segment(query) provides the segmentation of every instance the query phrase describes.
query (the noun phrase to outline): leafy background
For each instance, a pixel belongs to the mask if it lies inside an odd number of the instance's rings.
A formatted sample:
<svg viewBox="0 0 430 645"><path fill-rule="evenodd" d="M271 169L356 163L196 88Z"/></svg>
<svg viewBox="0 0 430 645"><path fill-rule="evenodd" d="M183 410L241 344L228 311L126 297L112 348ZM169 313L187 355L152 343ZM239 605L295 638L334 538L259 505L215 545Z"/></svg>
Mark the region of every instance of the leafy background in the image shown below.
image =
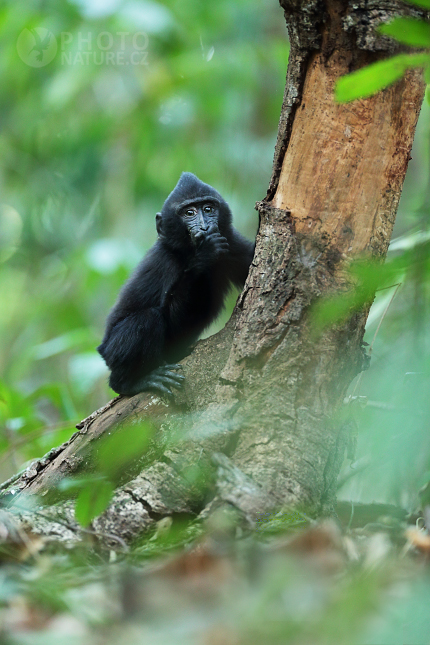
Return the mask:
<svg viewBox="0 0 430 645"><path fill-rule="evenodd" d="M253 203L264 196L269 180L288 57L288 44L282 11L272 0L219 0L209 3L192 0L75 0L8 0L0 5L0 456L1 481L70 436L76 422L106 402L113 394L107 387L107 372L95 349L102 337L105 318L124 280L155 239L154 216L183 170L190 170L221 191L231 205L237 227L249 237L254 237L258 222ZM114 642L188 643L203 629L204 643L309 642L428 643L428 576L409 569L407 576L384 538L371 538L357 557L362 565L328 578L326 568L343 550L322 535L322 562L290 560L283 551L263 552L245 541L231 560L209 554L186 566L185 593L177 580L142 581L141 560L175 546L175 532L165 545L150 541L129 561L107 566L91 549L40 556L18 555L25 564L0 569L0 633L7 643ZM366 340L370 343L398 283L402 283L387 311L372 348L371 367L351 389L358 445L342 471L340 497L357 502L386 501L414 511L419 507L418 489L430 479L429 417L429 199L430 157L429 106L423 106L384 277L369 266L364 280L381 287L370 315ZM95 43L98 33L144 32L148 35L147 65L111 65L79 60L79 34ZM37 68L25 64L17 54L17 39L24 29L43 29L71 35L71 62L63 61L60 51L48 65ZM233 293L224 314L208 333L222 327L236 299ZM368 91L368 79L351 85L358 97ZM325 313L334 320L337 308L329 302ZM133 622L140 610L147 626ZM132 50L131 38L126 38L126 55ZM375 90L382 82L372 71ZM120 49L120 40L114 37L114 51Z"/></svg>
<svg viewBox="0 0 430 645"><path fill-rule="evenodd" d="M16 466L63 440L76 422L114 396L108 389L106 368L95 350L101 339L106 316L127 276L155 240L155 214L185 169L218 188L231 205L237 227L250 238L255 235L258 218L253 204L264 195L269 179L288 56L286 29L274 3L240 2L221 2L211 6L197 2L90 2L7 2L0 10L2 49L0 61L0 191L2 207L0 225L0 351L2 447L17 445L15 457L0 468L3 478L12 473ZM113 51L122 50L117 32L130 32L125 41L127 59L135 32L146 32L148 40L146 65L100 65L77 58L80 40L92 37L91 48L101 61L96 36L107 31L114 35ZM24 63L17 54L17 38L23 29L43 27L58 36L59 50L53 62L37 69ZM64 31L72 42L64 50L72 59L62 59L59 36ZM228 317L228 311L210 332L220 328ZM54 431L64 424L64 433Z"/></svg>

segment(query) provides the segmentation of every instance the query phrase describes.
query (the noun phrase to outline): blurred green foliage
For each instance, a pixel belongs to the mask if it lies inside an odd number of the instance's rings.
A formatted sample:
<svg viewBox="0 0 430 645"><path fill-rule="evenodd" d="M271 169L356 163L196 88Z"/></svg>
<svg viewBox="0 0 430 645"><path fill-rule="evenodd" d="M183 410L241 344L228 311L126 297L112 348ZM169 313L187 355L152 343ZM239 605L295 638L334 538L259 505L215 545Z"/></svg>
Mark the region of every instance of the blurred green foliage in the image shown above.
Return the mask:
<svg viewBox="0 0 430 645"><path fill-rule="evenodd" d="M313 308L316 329L344 320L360 307L372 300L372 294L376 290L376 298L368 319L366 339L372 355L371 369L357 379L351 388L350 413L358 429L358 449L352 463L344 466L340 495L350 499L365 501L391 501L410 509L420 508L418 492L430 480L430 446L428 428L430 405L428 394L430 383L430 331L429 326L430 284L430 246L429 215L430 209L429 122L430 52L430 33L430 23L425 18L398 17L378 27L381 34L413 48L412 52L399 54L369 65L339 79L336 84L335 95L337 101L346 102L371 96L399 79L411 68L422 68L427 85L427 97L418 126L410 165L398 214L393 238L385 265L381 267L362 260L351 267L351 277L356 289L319 303ZM430 0L407 0L411 4L430 9Z"/></svg>
<svg viewBox="0 0 430 645"><path fill-rule="evenodd" d="M71 2L6 2L0 9L0 28L3 46L0 56L0 303L0 472L3 480L28 459L40 455L70 436L75 422L106 402L110 396L105 365L95 350L102 336L105 318L127 276L155 239L154 216L183 170L190 170L218 188L231 204L237 227L252 238L258 225L253 203L264 195L269 178L288 55L285 24L276 3L249 1L206 3L190 1L149 2L78 0ZM372 498L415 505L418 489L430 468L429 449L425 430L428 363L428 306L429 114L424 106L396 226L388 264L382 269L364 265L357 269L362 288L322 307L320 313L328 322L360 305L374 288L403 282L375 340L371 368L363 377L359 395L372 394L368 407L357 412L359 425L358 472L346 465L344 475L348 482L341 494L360 500ZM379 291L370 316L368 343L391 297L392 290ZM225 323L236 298L232 293L223 316L207 333L212 333ZM47 49L37 52L38 42L51 33ZM385 28L395 37L396 23Z"/></svg>
<svg viewBox="0 0 430 645"><path fill-rule="evenodd" d="M339 497L367 502L378 501L390 501L411 510L420 509L419 490L430 478L430 445L428 427L430 415L430 400L428 394L430 386L430 238L429 224L430 204L430 109L424 102L418 126L393 236L384 267L360 263L353 269L354 278L360 286L355 292L320 305L319 318L328 322L340 318L367 300L371 289L378 289L367 323L365 339L370 346L372 356L369 369L361 374L350 387L350 395L362 398L359 405L352 404L352 416L357 422L358 449L352 462L345 463L341 479L344 483Z"/></svg>
<svg viewBox="0 0 430 645"><path fill-rule="evenodd" d="M3 46L0 56L0 192L0 470L3 480L29 458L39 456L71 435L75 422L106 402L113 393L107 387L105 366L95 349L102 336L105 318L127 276L155 239L154 215L184 169L192 171L224 193L232 207L237 226L251 238L258 222L253 206L267 188L283 90L288 51L285 26L275 2L222 1L212 5L191 1L150 2L78 0L71 2L6 2L0 9L0 28ZM369 405L357 411L359 426L358 471L344 466L348 485L341 493L359 500L373 498L415 505L418 487L425 483L430 464L427 434L429 251L429 114L424 106L396 227L387 265L383 269L362 265L356 276L363 288L319 309L328 322L360 305L373 289L403 283L376 338L370 370L364 376L358 394L369 397ZM393 291L379 291L369 319L369 343ZM236 297L233 292L223 317L207 332L212 333L225 323ZM385 29L395 36L393 23ZM39 50L44 37L49 46Z"/></svg>
<svg viewBox="0 0 430 645"><path fill-rule="evenodd" d="M370 369L360 374L349 389L350 400L340 412L339 419L351 418L355 423L357 448L350 459L345 461L340 479L339 498L365 502L392 502L411 511L421 508L419 490L430 481L430 444L428 426L430 415L430 279L430 234L429 225L430 203L430 112L428 104L424 103L418 125L413 149L393 236L385 265L374 264L365 259L358 260L350 266L350 276L355 289L315 303L313 311L316 334L324 327L345 320L356 310L371 300L376 289L376 296L367 321L365 340L370 347Z"/></svg>
<svg viewBox="0 0 430 645"><path fill-rule="evenodd" d="M218 188L231 204L237 227L252 238L258 225L253 203L264 196L269 177L285 79L288 51L283 15L276 2L249 0L217 0L216 4L188 0L74 0L10 0L0 4L0 322L0 479L16 471L22 464L68 438L76 422L110 398L105 369L95 350L102 336L105 317L126 277L155 239L154 216L183 170L190 170ZM362 548L360 566L338 569L342 548L323 545L319 563L287 555L281 542L266 545L272 528L278 539L303 519L283 515L259 527L255 539L237 540L232 565L225 556L231 545L217 544L215 557L198 560L202 575L184 567L180 578L148 575L147 558L187 545L195 535L187 518L174 518L172 528L159 525L125 560L109 565L91 541L66 552L47 550L29 560L5 546L0 571L0 639L6 643L287 643L421 643L428 639L428 576L404 576L383 540L356 541ZM355 276L363 288L319 309L330 323L359 306L373 288L403 282L373 344L371 367L350 391L366 404L353 409L358 422L358 448L354 463L345 462L340 496L358 501L394 501L414 510L418 503L418 488L430 479L429 306L430 109L424 106L386 269L360 265ZM62 489L79 491L78 518L84 526L108 504L120 467L146 449L152 431L136 428L119 456L116 436L107 439L98 457L100 474L62 482ZM379 291L370 315L366 339L370 343L394 290ZM184 473L198 487L203 478L199 470ZM103 53L111 34L115 64ZM225 316L208 333L222 325L236 298L232 295ZM26 563L6 564L14 556ZM325 567L334 567L335 576L326 575ZM0 511L1 531L8 525ZM141 64L131 63L137 50Z"/></svg>
<svg viewBox="0 0 430 645"><path fill-rule="evenodd" d="M421 51L417 53L402 53L374 63L360 69L339 79L336 84L335 93L337 101L346 102L370 96L400 79L409 68L422 68L427 82L427 99L430 104L430 53ZM378 30L380 34L387 36L402 44L418 50L425 49L430 51L430 24L429 20L413 17L396 17L388 22L380 25ZM406 0L411 4L426 9L430 9L430 0Z"/></svg>
<svg viewBox="0 0 430 645"><path fill-rule="evenodd" d="M252 239L258 223L253 203L264 196L268 183L283 92L288 52L285 23L276 3L251 1L204 3L191 0L97 2L93 0L60 1L19 0L1 3L0 16L0 259L0 447L14 446L14 460L8 456L0 467L1 480L14 471L19 464L61 442L78 420L106 402L114 394L107 388L107 371L95 349L102 337L105 319L124 280L156 239L154 216L184 170L192 171L219 190L230 203L237 228ZM224 315L207 333L212 333L224 325L237 295L232 294Z"/></svg>

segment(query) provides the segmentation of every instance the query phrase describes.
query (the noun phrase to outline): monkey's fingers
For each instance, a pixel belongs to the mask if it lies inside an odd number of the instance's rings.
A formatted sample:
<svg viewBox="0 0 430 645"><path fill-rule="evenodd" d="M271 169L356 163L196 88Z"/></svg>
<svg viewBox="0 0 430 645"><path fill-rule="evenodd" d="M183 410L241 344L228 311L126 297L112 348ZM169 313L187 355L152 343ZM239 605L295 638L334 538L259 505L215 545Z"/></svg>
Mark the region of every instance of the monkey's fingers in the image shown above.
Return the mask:
<svg viewBox="0 0 430 645"><path fill-rule="evenodd" d="M185 375L177 374L173 372L167 372L165 376L174 382L178 384L178 386L181 386L185 379Z"/></svg>
<svg viewBox="0 0 430 645"><path fill-rule="evenodd" d="M183 385L183 382L176 378L166 376L163 377L163 379L159 381L165 386L171 388L169 387L174 387L177 389L181 389Z"/></svg>
<svg viewBox="0 0 430 645"><path fill-rule="evenodd" d="M229 249L229 245L228 241L225 237L221 236L219 236L216 240L216 242L217 246L225 248L228 250Z"/></svg>
<svg viewBox="0 0 430 645"><path fill-rule="evenodd" d="M165 380L174 385L178 387L182 386L182 382L185 380L185 376L181 374L177 374L174 370L179 369L183 369L181 365L178 364L162 366L153 371L151 376L160 380Z"/></svg>
<svg viewBox="0 0 430 645"><path fill-rule="evenodd" d="M217 238L212 239L213 248L216 255L218 255L229 252L229 246L228 242L225 238L221 237L217 237Z"/></svg>
<svg viewBox="0 0 430 645"><path fill-rule="evenodd" d="M156 379L149 379L147 382L147 389L153 390L157 393L163 394L169 397L169 398L173 398L173 394L171 390L168 386L163 384L163 383Z"/></svg>
<svg viewBox="0 0 430 645"><path fill-rule="evenodd" d="M183 365L178 363L176 364L166 364L162 367L168 371L178 370L183 370Z"/></svg>
<svg viewBox="0 0 430 645"><path fill-rule="evenodd" d="M182 374L178 374L168 369L169 366L161 366L153 371L149 377L152 385L155 386L161 385L163 388L166 387L168 388L172 386L178 389L182 387L185 378Z"/></svg>
<svg viewBox="0 0 430 645"><path fill-rule="evenodd" d="M208 233L208 239L215 241L225 242L228 243L227 239L218 232Z"/></svg>
<svg viewBox="0 0 430 645"><path fill-rule="evenodd" d="M162 374L156 375L153 376L153 380L160 382L164 384L174 385L176 387L181 387L185 377L182 375L167 371Z"/></svg>

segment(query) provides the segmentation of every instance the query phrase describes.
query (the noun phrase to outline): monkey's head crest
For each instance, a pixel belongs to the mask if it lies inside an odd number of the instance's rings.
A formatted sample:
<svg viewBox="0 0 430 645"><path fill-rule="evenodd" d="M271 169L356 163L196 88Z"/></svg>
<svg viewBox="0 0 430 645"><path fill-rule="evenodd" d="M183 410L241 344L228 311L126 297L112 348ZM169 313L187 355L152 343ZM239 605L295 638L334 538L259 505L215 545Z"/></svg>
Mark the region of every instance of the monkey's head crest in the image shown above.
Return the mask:
<svg viewBox="0 0 430 645"><path fill-rule="evenodd" d="M166 200L161 211L162 215L168 214L173 211L177 212L181 208L196 201L202 201L206 198L218 202L219 206L223 205L227 206L226 202L218 192L209 185L203 182L195 175L189 172L183 172L177 184Z"/></svg>

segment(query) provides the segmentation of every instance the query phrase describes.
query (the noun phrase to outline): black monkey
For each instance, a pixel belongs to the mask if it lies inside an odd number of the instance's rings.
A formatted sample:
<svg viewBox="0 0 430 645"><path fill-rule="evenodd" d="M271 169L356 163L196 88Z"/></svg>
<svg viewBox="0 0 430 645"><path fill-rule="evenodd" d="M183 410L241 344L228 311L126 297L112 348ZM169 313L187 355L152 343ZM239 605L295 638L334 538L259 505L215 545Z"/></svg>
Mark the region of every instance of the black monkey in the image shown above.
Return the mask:
<svg viewBox="0 0 430 645"><path fill-rule="evenodd" d="M171 396L171 386L179 387L184 377L172 371L181 367L175 364L184 357L202 332L219 314L231 283L243 288L254 252L254 245L233 228L231 212L226 202L217 191L191 173L183 173L176 186L166 200L161 211L155 216L158 239L124 286L117 302L108 317L104 339L98 349L111 371L109 383L112 389L118 393L131 396L146 389L155 389Z"/></svg>

